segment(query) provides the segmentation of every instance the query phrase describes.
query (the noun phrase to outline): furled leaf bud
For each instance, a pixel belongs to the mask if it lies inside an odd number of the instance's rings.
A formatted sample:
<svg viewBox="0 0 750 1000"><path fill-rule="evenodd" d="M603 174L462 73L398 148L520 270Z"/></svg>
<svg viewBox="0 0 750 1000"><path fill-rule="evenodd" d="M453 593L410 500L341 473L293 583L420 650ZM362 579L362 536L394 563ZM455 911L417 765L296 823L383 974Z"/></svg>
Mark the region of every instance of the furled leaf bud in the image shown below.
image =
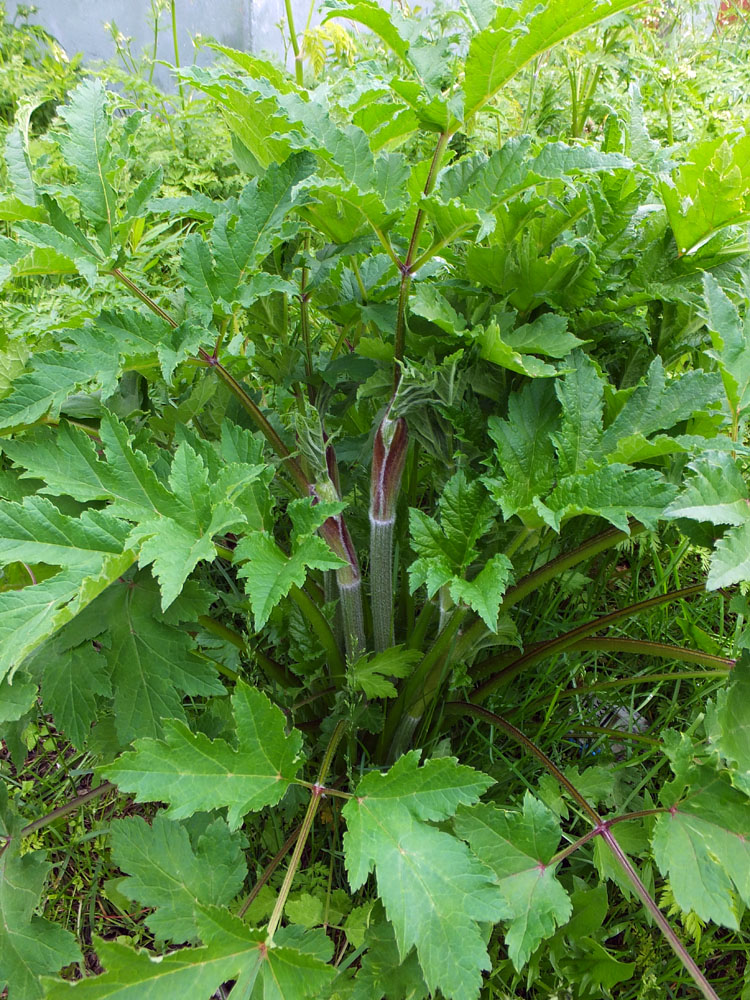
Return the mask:
<svg viewBox="0 0 750 1000"><path fill-rule="evenodd" d="M387 411L376 433L373 448L370 515L372 521L394 521L397 500L406 458L408 443L408 433L405 419L401 417L394 420L390 419Z"/></svg>

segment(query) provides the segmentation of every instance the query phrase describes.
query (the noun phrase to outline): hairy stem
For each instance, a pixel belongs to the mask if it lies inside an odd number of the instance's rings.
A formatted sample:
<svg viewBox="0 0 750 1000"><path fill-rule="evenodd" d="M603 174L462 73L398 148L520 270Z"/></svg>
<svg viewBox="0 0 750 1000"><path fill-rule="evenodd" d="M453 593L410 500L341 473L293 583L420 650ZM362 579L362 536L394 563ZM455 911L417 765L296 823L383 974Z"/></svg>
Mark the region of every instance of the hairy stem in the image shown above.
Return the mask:
<svg viewBox="0 0 750 1000"><path fill-rule="evenodd" d="M366 648L361 578L351 582L343 583L339 579L339 591L343 620L346 655L348 662L353 662L364 654Z"/></svg>
<svg viewBox="0 0 750 1000"><path fill-rule="evenodd" d="M395 518L383 521L370 517L370 576L374 645L376 652L381 652L393 645L394 640L393 629L393 541Z"/></svg>

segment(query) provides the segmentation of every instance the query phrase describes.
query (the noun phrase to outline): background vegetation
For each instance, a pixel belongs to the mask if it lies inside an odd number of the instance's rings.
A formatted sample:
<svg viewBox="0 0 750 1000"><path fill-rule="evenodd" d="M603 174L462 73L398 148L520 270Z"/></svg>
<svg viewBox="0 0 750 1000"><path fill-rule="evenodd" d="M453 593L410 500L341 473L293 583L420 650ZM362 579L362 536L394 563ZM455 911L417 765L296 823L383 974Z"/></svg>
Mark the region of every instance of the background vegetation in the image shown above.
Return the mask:
<svg viewBox="0 0 750 1000"><path fill-rule="evenodd" d="M704 34L683 30L694 4L532 4L384 11L369 2L331 3L321 28L283 25L294 73L225 49L212 69L182 68L173 95L155 89L151 63L113 29L116 60L90 69L25 20L0 14L0 190L0 558L0 774L0 980L10 1000L44 997L411 997L750 997L747 908L750 903L750 669L747 445L750 176L748 18L739 4Z"/></svg>

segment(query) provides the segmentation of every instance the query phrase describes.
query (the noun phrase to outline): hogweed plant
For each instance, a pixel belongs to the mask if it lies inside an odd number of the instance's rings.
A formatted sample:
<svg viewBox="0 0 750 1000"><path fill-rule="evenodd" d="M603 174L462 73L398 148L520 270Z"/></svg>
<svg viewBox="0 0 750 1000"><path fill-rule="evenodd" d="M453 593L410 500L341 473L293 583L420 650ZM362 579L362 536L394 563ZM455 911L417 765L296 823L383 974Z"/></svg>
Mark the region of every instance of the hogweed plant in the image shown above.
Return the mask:
<svg viewBox="0 0 750 1000"><path fill-rule="evenodd" d="M122 115L100 82L84 82L61 110L43 162L32 162L22 130L9 134L0 273L10 296L34 309L34 289L80 288L87 313L67 328L52 327L0 404L3 454L0 553L7 568L0 604L3 739L17 765L27 752L22 736L40 705L75 751L88 754L100 783L48 816L23 817L2 793L0 976L12 1000L46 997L275 997L478 997L493 963L520 971L583 956L591 990L608 990L635 972L599 934L607 909L607 880L638 897L692 979L695 992L718 995L654 899L652 859L680 912L735 930L750 899L750 661L624 633L654 609L682 605L705 588L698 578L669 590L687 546L629 602L615 600L622 568L675 523L712 554L707 586L726 589L749 579L750 504L745 479L748 386L747 247L740 228L750 194L743 137L695 148L677 168L645 134L636 90L629 115L611 119L602 148L510 135L490 154L482 137L503 87L550 46L635 5L630 0L470 3L440 28L358 0L329 5L328 17L358 22L380 37L389 52L310 92L258 58L222 48L231 68L187 69L180 76L226 116L239 166L252 176L237 198L160 198L161 172L139 161L140 112ZM547 677L550 710L607 688L576 689L566 663L591 651L692 664L692 671L621 678L624 685L700 676L729 679L686 732L639 738L675 772L657 802L635 795L635 809L611 811L612 770L563 763L565 745L544 750L511 720L530 687ZM120 939L94 941L99 974L84 974L79 940L35 911L51 864L26 838L115 788L148 807L108 825L121 896L143 906L152 949L138 951ZM463 720L516 748L548 776L519 798L511 770L488 758L490 775L450 756L450 740ZM140 236L154 227L173 236L162 251ZM545 696L525 714L543 737ZM623 830L638 831L639 862L624 851ZM715 198L730 173L732 204ZM639 736L601 727L623 743Z"/></svg>

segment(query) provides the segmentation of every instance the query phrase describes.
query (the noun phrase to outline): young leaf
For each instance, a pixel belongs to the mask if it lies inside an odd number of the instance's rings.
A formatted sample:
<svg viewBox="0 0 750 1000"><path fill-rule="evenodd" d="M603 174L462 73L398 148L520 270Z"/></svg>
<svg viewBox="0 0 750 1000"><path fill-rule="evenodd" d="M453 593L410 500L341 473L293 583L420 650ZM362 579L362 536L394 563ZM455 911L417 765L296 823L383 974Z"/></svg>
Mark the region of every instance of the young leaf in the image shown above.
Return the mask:
<svg viewBox="0 0 750 1000"><path fill-rule="evenodd" d="M489 418L488 430L497 447L496 456L505 479L489 477L482 479L495 501L499 503L506 520L517 513L525 523L538 522L538 515L532 506L533 498L546 493L554 482L554 458L551 431L556 424L558 409L550 383L535 381L527 384L520 392L511 394L508 404L508 420L502 420L494 415Z"/></svg>
<svg viewBox="0 0 750 1000"><path fill-rule="evenodd" d="M496 632L499 607L503 596L513 577L513 567L511 561L502 553L493 556L485 563L478 575L470 581L455 579L449 584L449 591L452 599L456 602L462 602L476 612L483 620L491 632Z"/></svg>
<svg viewBox="0 0 750 1000"><path fill-rule="evenodd" d="M207 245L196 236L186 242L181 267L190 299L202 316L216 302L221 312L229 310L248 272L252 273L277 244L292 235L299 223L289 219L290 213L308 200L309 196L300 187L302 181L309 176L315 163L309 154L301 153L291 157L281 166L271 165L261 179L252 181L244 188L235 209L222 214L216 219Z"/></svg>
<svg viewBox="0 0 750 1000"><path fill-rule="evenodd" d="M345 862L352 890L358 889L375 868L379 894L394 929L401 961L415 945L426 983L431 990L439 989L448 1000L476 1000L483 970L490 966L479 923L497 920L504 912L487 869L473 859L462 842L429 824L450 818L461 804L472 805L493 780L449 758L428 761L418 768L419 752L415 750L403 756L385 775L374 771L364 777L342 812L348 826L344 839Z"/></svg>
<svg viewBox="0 0 750 1000"><path fill-rule="evenodd" d="M742 225L750 216L750 136L736 134L727 139L723 133L719 138L711 138L698 143L689 151L687 160L661 181L661 192L680 255L695 253L719 232L729 226Z"/></svg>
<svg viewBox="0 0 750 1000"><path fill-rule="evenodd" d="M213 536L233 525L241 525L244 518L231 501L240 486L248 485L264 474L265 467L261 465L225 470L209 487L208 471L201 457L185 442L180 444L173 458L169 481L173 493L156 477L143 453L133 448L127 428L111 413L103 411L100 432L107 462L99 460L93 441L79 429L62 426L56 435L40 431L24 440L5 443L3 448L10 457L47 482L45 492L71 496L80 501L111 499L108 511L135 522L127 541L135 549L140 548L141 565L153 564L155 573L161 584L163 610L177 597L188 575L200 560L214 558Z"/></svg>
<svg viewBox="0 0 750 1000"><path fill-rule="evenodd" d="M143 906L156 909L146 919L147 925L157 938L180 943L194 940L199 936L193 904L228 905L241 889L247 870L242 848L242 838L232 834L223 819L216 818L191 840L186 824L170 821L159 811L150 826L140 817L131 817L112 823L112 854L115 865L128 874L118 888L127 898L139 901Z"/></svg>
<svg viewBox="0 0 750 1000"><path fill-rule="evenodd" d="M334 570L340 568L345 563L333 553L325 541L317 536L305 536L290 556L286 556L269 534L254 530L241 539L235 550L235 559L245 561L238 574L246 580L245 585L254 617L256 630L261 629L266 623L273 609L289 592L293 586L303 587L309 569Z"/></svg>
<svg viewBox="0 0 750 1000"><path fill-rule="evenodd" d="M572 911L570 899L555 875L555 867L548 864L558 848L561 836L559 819L544 804L527 792L524 798L523 813L506 811L490 804L479 804L470 809L461 808L454 822L457 834L468 842L473 852L497 874L504 905L503 918L510 923L504 939L515 968L520 970L540 943L568 920Z"/></svg>
<svg viewBox="0 0 750 1000"><path fill-rule="evenodd" d="M239 682L232 699L238 744L237 750L223 739L211 740L201 733L194 733L182 722L170 719L164 723L165 740L138 739L135 751L120 756L114 763L103 768L102 773L125 791L135 793L136 801L163 801L169 803L168 818L180 819L198 812L227 807L230 829L237 829L245 814L279 802L300 767L301 735L295 731L286 736L284 715L262 693Z"/></svg>
<svg viewBox="0 0 750 1000"><path fill-rule="evenodd" d="M417 650L407 650L397 645L371 657L362 657L348 668L348 683L353 690L361 690L367 698L385 698L396 697L397 691L389 677L404 677L409 675L412 669L421 658L422 654Z"/></svg>

